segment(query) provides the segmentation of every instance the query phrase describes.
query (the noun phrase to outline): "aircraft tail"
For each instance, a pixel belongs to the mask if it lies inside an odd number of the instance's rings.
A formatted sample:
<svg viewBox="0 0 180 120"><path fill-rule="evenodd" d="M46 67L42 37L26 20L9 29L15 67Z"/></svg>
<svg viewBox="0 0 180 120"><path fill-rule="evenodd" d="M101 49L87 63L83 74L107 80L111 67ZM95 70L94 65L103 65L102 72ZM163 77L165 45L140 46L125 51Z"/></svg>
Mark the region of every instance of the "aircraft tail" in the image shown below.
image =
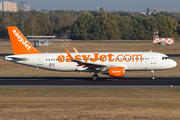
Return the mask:
<svg viewBox="0 0 180 120"><path fill-rule="evenodd" d="M19 30L17 27L13 26L7 26L8 31L12 46L14 54L14 55L25 54L33 54L42 53L38 51L37 51L26 38Z"/></svg>

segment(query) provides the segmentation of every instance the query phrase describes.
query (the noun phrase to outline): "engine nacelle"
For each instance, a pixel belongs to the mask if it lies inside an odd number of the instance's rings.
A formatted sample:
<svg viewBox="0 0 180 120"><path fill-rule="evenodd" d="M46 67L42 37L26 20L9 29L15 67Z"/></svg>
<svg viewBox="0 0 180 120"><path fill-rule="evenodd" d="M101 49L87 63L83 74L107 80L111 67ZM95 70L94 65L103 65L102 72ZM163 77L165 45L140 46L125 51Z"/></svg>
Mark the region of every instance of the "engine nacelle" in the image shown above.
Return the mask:
<svg viewBox="0 0 180 120"><path fill-rule="evenodd" d="M124 67L111 67L107 69L106 70L101 72L102 74L106 74L113 77L124 77L125 73L125 71Z"/></svg>

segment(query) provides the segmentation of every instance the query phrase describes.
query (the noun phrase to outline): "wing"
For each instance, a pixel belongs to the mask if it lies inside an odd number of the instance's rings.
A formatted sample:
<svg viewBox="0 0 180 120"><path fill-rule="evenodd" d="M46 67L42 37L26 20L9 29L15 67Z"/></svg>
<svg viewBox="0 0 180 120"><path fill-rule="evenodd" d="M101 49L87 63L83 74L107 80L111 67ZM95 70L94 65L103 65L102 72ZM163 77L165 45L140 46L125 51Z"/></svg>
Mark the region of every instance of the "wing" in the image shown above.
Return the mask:
<svg viewBox="0 0 180 120"><path fill-rule="evenodd" d="M106 67L108 66L104 64L103 66L103 64L99 64L88 62L79 61L73 58L69 51L66 49L64 50L66 51L69 58L70 60L71 58L71 61L75 62L79 65L76 66L83 66L83 68L84 68L88 67L89 71L91 69L99 68Z"/></svg>

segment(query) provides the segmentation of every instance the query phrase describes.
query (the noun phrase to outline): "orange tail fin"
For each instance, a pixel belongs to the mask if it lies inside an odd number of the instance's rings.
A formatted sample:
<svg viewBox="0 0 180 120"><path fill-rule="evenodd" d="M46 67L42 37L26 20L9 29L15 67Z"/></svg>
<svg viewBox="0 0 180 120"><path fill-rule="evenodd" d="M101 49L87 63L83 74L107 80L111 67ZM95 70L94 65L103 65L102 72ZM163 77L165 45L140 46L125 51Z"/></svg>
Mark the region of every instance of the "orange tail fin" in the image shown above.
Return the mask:
<svg viewBox="0 0 180 120"><path fill-rule="evenodd" d="M38 51L31 45L31 44L24 36L19 30L17 27L13 26L7 26L8 31L10 38L14 54L14 55L23 54L33 54L42 53Z"/></svg>

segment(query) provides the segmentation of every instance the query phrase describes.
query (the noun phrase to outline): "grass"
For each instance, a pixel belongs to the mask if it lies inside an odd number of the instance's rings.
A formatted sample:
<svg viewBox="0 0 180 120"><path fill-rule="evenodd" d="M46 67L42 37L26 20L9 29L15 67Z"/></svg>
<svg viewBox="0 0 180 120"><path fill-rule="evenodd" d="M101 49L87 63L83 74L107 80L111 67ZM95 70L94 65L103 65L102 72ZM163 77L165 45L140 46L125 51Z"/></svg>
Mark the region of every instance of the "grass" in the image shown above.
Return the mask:
<svg viewBox="0 0 180 120"><path fill-rule="evenodd" d="M161 119L165 120L172 119L180 119L180 109L180 104L179 97L180 91L176 89L132 89L128 88L120 89L104 89L106 88L98 89L76 89L54 88L47 88L43 89L39 88L33 89L24 89L1 89L0 92L0 118L9 119L50 119L54 120L59 119L73 120L86 119L95 120L124 119L157 119Z"/></svg>

